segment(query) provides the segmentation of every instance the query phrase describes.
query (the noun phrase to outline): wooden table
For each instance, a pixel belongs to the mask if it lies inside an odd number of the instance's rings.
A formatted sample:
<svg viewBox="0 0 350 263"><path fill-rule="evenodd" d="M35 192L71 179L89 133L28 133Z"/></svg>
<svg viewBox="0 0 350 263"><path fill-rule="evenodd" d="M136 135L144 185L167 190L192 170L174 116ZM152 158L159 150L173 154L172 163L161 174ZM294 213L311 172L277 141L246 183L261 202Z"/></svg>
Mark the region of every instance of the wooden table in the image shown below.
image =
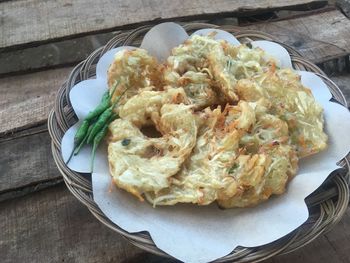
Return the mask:
<svg viewBox="0 0 350 263"><path fill-rule="evenodd" d="M111 1L76 0L68 1L15 0L11 1L0 1L0 118L0 148L3 152L0 156L0 248L1 262L171 262L145 252L130 244L120 236L97 221L82 204L71 195L66 188L51 156L50 141L46 124L48 112L52 107L57 89L64 82L73 66L94 50L104 44L117 32L134 28L145 23L157 23L161 21L189 21L198 20L221 24L233 24L270 33L298 50L307 58L321 66L340 87L350 103L350 61L350 21L343 12L326 1L266 1L192 0L185 3L179 0L153 1L149 0ZM317 238L314 242L293 253L274 257L265 262L350 262L350 209L341 221L331 232ZM342 0L344 13L350 9Z"/></svg>

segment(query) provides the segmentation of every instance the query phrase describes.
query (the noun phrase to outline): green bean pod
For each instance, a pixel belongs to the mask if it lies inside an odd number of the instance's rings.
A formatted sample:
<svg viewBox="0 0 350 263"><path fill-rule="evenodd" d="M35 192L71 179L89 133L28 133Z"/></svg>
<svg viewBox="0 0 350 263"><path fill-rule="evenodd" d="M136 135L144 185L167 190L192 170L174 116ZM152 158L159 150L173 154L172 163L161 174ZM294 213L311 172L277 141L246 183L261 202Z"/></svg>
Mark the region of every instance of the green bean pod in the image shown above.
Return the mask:
<svg viewBox="0 0 350 263"><path fill-rule="evenodd" d="M76 156L80 151L82 147L86 144L87 140L88 137L91 132L92 128L93 128L93 124L91 125L90 125L88 130L84 138L77 148L74 151L74 156Z"/></svg>
<svg viewBox="0 0 350 263"><path fill-rule="evenodd" d="M97 149L97 148L102 140L105 136L108 130L108 127L110 123L118 117L117 115L111 115L110 117L103 127L96 135L93 140L93 144L91 160L91 172L93 172L93 168L95 156Z"/></svg>
<svg viewBox="0 0 350 263"><path fill-rule="evenodd" d="M75 135L74 140L74 144L75 146L81 143L85 136L88 130L89 126L89 121L85 120L83 122L78 129Z"/></svg>
<svg viewBox="0 0 350 263"><path fill-rule="evenodd" d="M111 99L119 83L120 82L116 81L113 86L111 92L107 91L102 96L100 104L92 111L89 113L76 133L74 139L74 147L66 163L70 161L73 155L77 155L85 143L92 143L95 136L104 126L108 121L112 117L113 109L117 102L119 101L120 97L115 101L111 107ZM97 122L92 125L89 125L97 118L98 118Z"/></svg>
<svg viewBox="0 0 350 263"><path fill-rule="evenodd" d="M112 116L114 107L115 107L121 98L125 93L128 90L126 89L115 101L115 102L100 115L91 131L91 132L88 137L87 142L88 144L93 143L93 140L96 135L104 126Z"/></svg>
<svg viewBox="0 0 350 263"><path fill-rule="evenodd" d="M111 116L113 112L112 107L110 107L104 111L99 117L93 127L88 137L87 142L89 144L93 142L94 138L102 129L105 125Z"/></svg>
<svg viewBox="0 0 350 263"><path fill-rule="evenodd" d="M101 114L109 107L111 102L111 98L113 95L119 83L120 82L116 81L112 88L111 94L109 91L106 91L103 95L100 103L93 111L89 112L89 113L85 119L86 120L90 121L97 117Z"/></svg>
<svg viewBox="0 0 350 263"><path fill-rule="evenodd" d="M66 162L66 164L68 164L73 156L74 153L82 142L84 141L88 133L89 126L89 122L85 120L83 122L78 129L74 137L74 146L71 153Z"/></svg>
<svg viewBox="0 0 350 263"><path fill-rule="evenodd" d="M108 91L105 92L100 103L93 111L89 112L89 113L85 119L85 120L89 121L97 117L102 113L109 107L110 103L110 96Z"/></svg>

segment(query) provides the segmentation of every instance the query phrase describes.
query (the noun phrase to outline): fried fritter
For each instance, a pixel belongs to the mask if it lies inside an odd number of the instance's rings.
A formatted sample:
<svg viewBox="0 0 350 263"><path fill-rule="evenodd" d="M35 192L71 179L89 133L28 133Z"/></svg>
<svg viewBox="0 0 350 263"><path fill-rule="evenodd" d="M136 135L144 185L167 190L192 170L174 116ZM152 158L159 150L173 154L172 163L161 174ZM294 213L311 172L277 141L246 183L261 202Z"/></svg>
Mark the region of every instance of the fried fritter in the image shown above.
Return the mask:
<svg viewBox="0 0 350 263"><path fill-rule="evenodd" d="M191 203L205 206L215 201L220 206L225 208L253 206L268 199L272 195L283 194L289 181L296 175L298 167L298 159L323 150L327 144L327 136L323 130L324 123L321 106L315 101L310 90L303 86L298 75L293 70L277 68L274 60L258 48L252 48L245 45L233 46L224 41L217 41L209 37L193 36L183 44L173 49L172 54L163 66L141 49L119 52L109 70L108 81L110 88L117 79L120 83L116 96L120 96L125 88L129 88L116 109L120 117L109 125L108 156L111 174L116 185L136 196L141 200L147 199L153 205L173 205L179 203ZM143 128L150 126L157 131L158 136L151 136L143 132Z"/></svg>
<svg viewBox="0 0 350 263"><path fill-rule="evenodd" d="M117 81L119 84L112 98L112 102L126 90L126 91L118 105L123 105L128 99L135 95L141 90L158 90L162 84L162 75L157 72L162 70L156 59L148 54L146 50L140 49L136 49L132 50L122 50L116 53L115 58L108 70L108 87L111 88Z"/></svg>
<svg viewBox="0 0 350 263"><path fill-rule="evenodd" d="M137 125L130 120L122 119L115 120L109 127L111 134L108 149L108 155L111 174L116 185L126 190L135 195L141 200L144 193L150 191L157 193L163 189L170 186L170 177L176 174L181 168L182 163L187 159L196 143L197 130L196 121L193 119L190 107L183 104L165 104L160 106L159 112L160 114L159 118L155 124L162 136L159 138L149 138L142 133ZM183 118L176 118L180 115Z"/></svg>

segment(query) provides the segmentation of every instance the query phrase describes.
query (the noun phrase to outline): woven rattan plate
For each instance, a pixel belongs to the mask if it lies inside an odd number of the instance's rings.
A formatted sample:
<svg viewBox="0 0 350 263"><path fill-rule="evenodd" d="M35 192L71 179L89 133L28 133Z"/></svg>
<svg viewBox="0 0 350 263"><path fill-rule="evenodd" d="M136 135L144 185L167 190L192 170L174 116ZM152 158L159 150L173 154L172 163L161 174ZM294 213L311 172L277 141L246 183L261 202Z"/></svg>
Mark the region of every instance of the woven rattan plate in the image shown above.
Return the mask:
<svg viewBox="0 0 350 263"><path fill-rule="evenodd" d="M171 257L157 248L147 232L131 234L120 228L108 219L99 208L93 199L92 186L89 174L80 174L69 169L65 164L61 155L61 143L64 132L77 121L69 100L69 92L74 85L81 81L95 77L96 65L101 56L110 49L125 45L139 46L144 35L152 26L144 26L132 31L119 33L104 46L94 51L87 59L76 66L60 89L55 100L55 105L48 118L48 127L52 142L52 153L57 166L61 173L68 188L74 196L86 206L96 218L110 228L122 235L132 243L141 248L152 253L167 257ZM286 236L270 244L258 247L251 248L237 247L228 255L215 262L258 262L278 254L289 253L307 244L323 233L330 230L341 218L345 212L349 201L349 154L348 158L343 160L339 163L343 168L333 172L320 188L306 199L310 214L309 219L300 227ZM221 27L212 24L196 23L182 25L189 32L204 28L220 28L232 33L242 43L254 40L268 40L277 42L286 48L291 56L293 65L295 69L314 72L324 80L332 94L334 100L347 107L345 98L337 86L314 64L304 59L297 51L282 43L272 36L258 31L244 30L229 26Z"/></svg>

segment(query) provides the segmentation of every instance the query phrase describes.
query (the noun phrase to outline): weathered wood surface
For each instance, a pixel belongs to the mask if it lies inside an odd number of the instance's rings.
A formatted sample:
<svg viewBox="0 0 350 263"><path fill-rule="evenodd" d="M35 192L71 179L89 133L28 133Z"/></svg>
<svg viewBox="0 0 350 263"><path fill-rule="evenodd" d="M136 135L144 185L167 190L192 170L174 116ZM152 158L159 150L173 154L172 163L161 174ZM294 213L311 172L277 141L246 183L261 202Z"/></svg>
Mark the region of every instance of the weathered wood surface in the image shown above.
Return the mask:
<svg viewBox="0 0 350 263"><path fill-rule="evenodd" d="M118 234L107 228L91 215L87 208L81 204L68 191L64 184L24 197L0 203L0 228L2 232L0 236L0 247L1 263L21 262L111 262L132 263L145 262L149 263L172 262L177 261L164 259L145 252L130 244ZM350 208L346 215L332 231L318 238L310 244L290 254L278 256L263 262L268 263L293 263L297 262L314 263L324 262L343 263L349 262L350 248L349 244L350 234Z"/></svg>
<svg viewBox="0 0 350 263"><path fill-rule="evenodd" d="M150 263L173 262L147 253L131 245L119 235L98 222L82 204L60 183L62 179L51 157L50 142L45 124L47 115L53 104L56 91L66 78L71 69L67 67L18 76L2 78L0 84L0 148L3 152L0 156L0 248L1 262L118 262L127 263L146 262ZM9 1L0 1L0 52L14 52L15 56L9 58L9 62L4 61L4 53L0 54L0 74L75 63L101 44L82 46L83 42L74 38L98 32L108 32L121 28L131 28L150 20L164 20L214 17L213 13L221 13L220 17L240 12L255 12L258 5L260 10L289 8L302 5L322 3L326 1L268 1L198 1L188 1L185 8L183 1L169 1L155 2L150 0L114 1L71 0L57 1L23 0ZM338 10L291 19L257 24L248 27L271 33L303 53L308 58L318 63L349 55L349 21ZM345 217L331 232L318 238L309 245L290 254L278 256L268 260L264 263L325 262L345 263L350 262L350 208ZM350 75L331 77L340 87L350 103ZM63 48L50 57L51 42L68 39L62 43ZM23 56L27 52L37 52L36 58L26 62ZM47 48L36 49L35 45L47 43ZM87 53L81 54L74 53L79 47ZM21 64L16 68L15 58L20 58ZM73 48L62 55L68 46ZM32 193L23 197L17 197L27 193ZM51 188L38 191L49 186Z"/></svg>
<svg viewBox="0 0 350 263"><path fill-rule="evenodd" d="M297 262L310 263L319 263L323 262L342 263L350 263L350 247L349 243L350 237L350 208L348 208L346 214L342 219L328 234L322 235L312 242L304 247L289 254L276 256L268 260L264 261L264 263L293 263Z"/></svg>
<svg viewBox="0 0 350 263"><path fill-rule="evenodd" d="M0 148L2 153L0 156L0 201L2 200L1 196L12 191L33 185L37 185L44 182L55 180L61 178L52 156L51 151L50 137L47 131L39 131L39 133L29 135L0 142Z"/></svg>
<svg viewBox="0 0 350 263"><path fill-rule="evenodd" d="M68 68L58 69L18 76L9 77L1 79L0 86L0 118L1 122L0 129L0 135L12 131L28 127L37 125L46 121L49 112L53 106L56 93L58 89L68 76L68 75L72 68Z"/></svg>
<svg viewBox="0 0 350 263"><path fill-rule="evenodd" d="M335 10L314 15L297 17L292 19L270 22L255 23L246 27L250 29L259 30L266 32L276 37L282 42L287 44L293 47L302 53L306 58L311 60L315 63L320 63L335 58L348 55L350 54L350 20L339 11L338 10Z"/></svg>
<svg viewBox="0 0 350 263"><path fill-rule="evenodd" d="M64 1L17 0L19 1L8 1L0 3L0 12L1 16L0 25L0 48L14 48L28 43L33 44L44 41L50 41L56 39L91 33L103 30L103 31L120 28L127 25L129 26L140 24L147 21L158 20L164 20L184 18L207 17L212 14L219 15L226 15L234 13L242 13L248 11L256 11L260 10L288 8L299 6L309 6L312 4L325 3L328 1L296 0L288 0L278 1L264 0L260 1L252 0L242 0L238 1L222 0L217 0L213 1L205 0L182 1L178 0L154 1L150 0L112 1L105 0L101 1L88 0Z"/></svg>
<svg viewBox="0 0 350 263"><path fill-rule="evenodd" d="M33 47L23 48L25 49L12 50L5 52L0 52L0 71L0 76L18 74L20 73L37 71L44 68L46 69L61 66L65 66L75 64L83 60L95 50L108 42L113 36L120 31L114 31L116 32L103 33L81 37L49 43Z"/></svg>
<svg viewBox="0 0 350 263"><path fill-rule="evenodd" d="M0 84L0 116L3 125L0 126L0 137L14 130L18 130L45 122L49 111L52 107L56 91L59 87L67 78L71 67L68 68L56 69L23 75L3 78ZM268 32L274 35L294 47L305 55L305 57L320 62L327 60L329 56L338 57L342 57L345 53L350 54L350 21L346 18L338 11L330 11L330 12L312 15L307 17L298 17L289 22L289 20L252 25L248 27ZM76 44L72 43L72 49L79 50L79 41ZM340 48L334 46L328 43L337 43ZM82 60L82 55L77 57ZM69 64L73 61L69 59Z"/></svg>
<svg viewBox="0 0 350 263"><path fill-rule="evenodd" d="M334 76L330 78L338 85L338 86L341 90L347 100L347 104L348 104L350 108L350 74L346 74L344 75Z"/></svg>
<svg viewBox="0 0 350 263"><path fill-rule="evenodd" d="M342 11L347 17L350 17L350 1L348 0L335 0L336 4Z"/></svg>
<svg viewBox="0 0 350 263"><path fill-rule="evenodd" d="M5 263L20 262L126 262L128 258L133 258L140 250L128 243L120 236L98 222L85 207L80 204L68 191L62 183L60 186L36 193L28 197L0 203L0 226L1 230L0 247L1 262Z"/></svg>
<svg viewBox="0 0 350 263"><path fill-rule="evenodd" d="M76 37L72 39L65 40L17 50L12 50L0 53L0 61L4 61L0 65L0 75L8 75L14 72L24 72L74 64L86 58L89 54L112 38L118 32L108 32L81 37ZM334 40L334 30L323 30L324 28L333 27L329 22L341 16L345 29L349 27L350 21L343 20L344 16L339 12L327 12L329 15L328 19L324 20L320 12L330 11L330 7L326 8L303 12L304 15L296 17L292 14L286 15L282 15L283 19L288 19L293 16L293 23L302 25L305 21L307 16L312 16L313 25L317 20L317 26L313 26L313 39L309 39L305 40L305 35L309 36L307 28L302 26L298 27L295 32L301 35L307 43L297 44L290 43L297 49L307 54L307 57L313 58L314 54L309 54L311 51L311 46L315 44L315 39ZM276 27L274 20L268 20L268 23L264 22L264 30L267 30L277 35L286 35L285 27ZM220 18L208 20L210 22L217 24L232 25L237 26L238 23L237 18ZM331 54L333 58L343 57L344 53L349 53L349 50L338 49L333 47ZM317 62L321 63L329 59L329 55L324 53L321 57L317 58ZM340 34L336 36L343 42L347 42L348 35ZM259 21L251 19L255 24ZM300 41L300 36L296 39ZM341 26L338 22L337 27Z"/></svg>

